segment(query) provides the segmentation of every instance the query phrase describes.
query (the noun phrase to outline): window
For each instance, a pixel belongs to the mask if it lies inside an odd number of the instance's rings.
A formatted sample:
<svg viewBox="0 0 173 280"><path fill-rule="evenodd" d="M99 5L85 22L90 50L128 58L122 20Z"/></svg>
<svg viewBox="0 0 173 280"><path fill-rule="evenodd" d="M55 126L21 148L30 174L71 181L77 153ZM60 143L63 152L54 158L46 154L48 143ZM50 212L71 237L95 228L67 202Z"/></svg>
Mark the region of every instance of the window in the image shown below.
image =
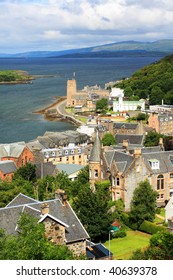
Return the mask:
<svg viewBox="0 0 173 280"><path fill-rule="evenodd" d="M94 177L97 178L98 178L98 170L95 169L94 172Z"/></svg>
<svg viewBox="0 0 173 280"><path fill-rule="evenodd" d="M173 178L173 173L170 173L170 178Z"/></svg>
<svg viewBox="0 0 173 280"><path fill-rule="evenodd" d="M119 186L120 184L120 178L118 176L116 180L116 185Z"/></svg>
<svg viewBox="0 0 173 280"><path fill-rule="evenodd" d="M152 159L148 161L150 162L149 163L152 169L159 169L159 161L156 159Z"/></svg>
<svg viewBox="0 0 173 280"><path fill-rule="evenodd" d="M164 176L163 175L159 175L157 178L157 190L164 189Z"/></svg>

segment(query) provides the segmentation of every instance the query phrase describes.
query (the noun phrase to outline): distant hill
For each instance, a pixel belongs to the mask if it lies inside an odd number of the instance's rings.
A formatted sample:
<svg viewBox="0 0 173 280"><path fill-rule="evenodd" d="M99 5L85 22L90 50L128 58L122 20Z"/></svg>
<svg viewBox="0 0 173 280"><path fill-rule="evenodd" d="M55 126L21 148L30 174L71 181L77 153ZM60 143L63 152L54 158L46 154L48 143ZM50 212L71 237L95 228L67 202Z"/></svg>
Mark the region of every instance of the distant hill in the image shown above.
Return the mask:
<svg viewBox="0 0 173 280"><path fill-rule="evenodd" d="M134 73L129 79L125 79L115 85L117 87L124 89L125 96L130 100L138 100L142 98L146 99L148 98L150 104L161 104L163 99L165 104L173 105L173 55L168 55L170 56L166 56L158 61L146 66L139 70Z"/></svg>
<svg viewBox="0 0 173 280"><path fill-rule="evenodd" d="M10 54L0 54L0 57L17 57L21 58L38 57L76 57L74 56L83 57L91 57L98 56L96 57L102 56L100 57L107 56L114 56L119 55L125 52L132 55L138 53L140 54L148 52L155 52L168 54L172 54L173 52L173 40L171 39L163 39L165 40L160 40L152 42L148 42L128 41L118 42L104 45L84 48L67 50L61 51L35 51L22 53Z"/></svg>

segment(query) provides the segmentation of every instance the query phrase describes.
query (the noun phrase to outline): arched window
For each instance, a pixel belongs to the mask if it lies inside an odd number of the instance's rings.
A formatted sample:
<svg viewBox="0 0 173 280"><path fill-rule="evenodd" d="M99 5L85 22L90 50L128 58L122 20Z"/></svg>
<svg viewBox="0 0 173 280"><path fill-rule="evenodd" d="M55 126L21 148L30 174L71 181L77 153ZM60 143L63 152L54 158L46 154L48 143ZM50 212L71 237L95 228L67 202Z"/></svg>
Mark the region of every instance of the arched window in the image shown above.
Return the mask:
<svg viewBox="0 0 173 280"><path fill-rule="evenodd" d="M158 175L157 180L157 190L164 189L164 176L162 175Z"/></svg>

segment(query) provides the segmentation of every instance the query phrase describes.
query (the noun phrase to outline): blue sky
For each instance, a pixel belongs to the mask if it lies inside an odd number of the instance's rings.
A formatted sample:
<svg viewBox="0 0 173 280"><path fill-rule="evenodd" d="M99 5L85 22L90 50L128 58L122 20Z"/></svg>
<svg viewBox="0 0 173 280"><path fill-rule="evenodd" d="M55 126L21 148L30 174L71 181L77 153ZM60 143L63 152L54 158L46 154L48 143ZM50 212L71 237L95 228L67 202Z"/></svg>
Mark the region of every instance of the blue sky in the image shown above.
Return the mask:
<svg viewBox="0 0 173 280"><path fill-rule="evenodd" d="M129 0L19 0L0 0L0 53L12 53L39 50L61 50L100 45L115 42L131 40L144 41L153 41L161 39L173 39L173 0L147 0L143 1Z"/></svg>

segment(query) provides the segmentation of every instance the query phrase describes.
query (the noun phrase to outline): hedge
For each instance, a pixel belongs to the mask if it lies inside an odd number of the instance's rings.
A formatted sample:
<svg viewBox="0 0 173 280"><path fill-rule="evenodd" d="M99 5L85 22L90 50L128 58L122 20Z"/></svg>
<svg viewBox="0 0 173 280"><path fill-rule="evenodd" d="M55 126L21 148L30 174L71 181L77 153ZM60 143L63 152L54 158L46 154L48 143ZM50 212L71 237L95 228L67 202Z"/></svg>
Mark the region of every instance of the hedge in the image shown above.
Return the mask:
<svg viewBox="0 0 173 280"><path fill-rule="evenodd" d="M154 234L158 232L158 231L162 231L166 230L166 228L162 226L158 226L153 223L148 221L145 221L140 225L139 230L149 234Z"/></svg>

